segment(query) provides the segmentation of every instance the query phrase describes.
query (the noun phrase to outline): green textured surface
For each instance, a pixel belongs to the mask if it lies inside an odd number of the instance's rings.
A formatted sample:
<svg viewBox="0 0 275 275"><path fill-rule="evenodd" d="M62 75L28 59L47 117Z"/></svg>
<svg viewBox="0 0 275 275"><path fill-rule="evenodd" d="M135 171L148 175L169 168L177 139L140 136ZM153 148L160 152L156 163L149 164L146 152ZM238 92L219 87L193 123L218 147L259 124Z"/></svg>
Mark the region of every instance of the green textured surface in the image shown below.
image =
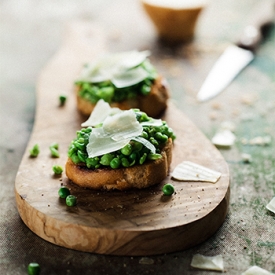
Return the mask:
<svg viewBox="0 0 275 275"><path fill-rule="evenodd" d="M56 1L28 0L21 1L3 0L0 4L0 65L1 71L0 84L0 199L1 203L0 220L0 266L1 274L27 274L27 267L30 262L39 262L41 267L41 274L194 274L217 274L214 272L195 270L190 267L192 255L196 253L207 255L222 254L227 274L240 274L251 265L257 265L275 273L275 216L266 210L265 206L275 194L275 152L274 148L275 128L275 29L271 32L269 37L259 50L255 59L235 80L225 91L211 101L201 104L197 103L195 97L198 90L212 65L228 44L236 38L245 23L245 16L257 0L229 0L213 1L200 18L195 39L191 43L172 48L161 44L157 41L153 27L141 9L138 1L86 1L60 0ZM216 234L204 243L189 250L150 258L105 256L73 251L50 244L33 234L21 221L16 208L14 197L14 182L16 173L32 129L35 113L35 86L38 75L47 62L59 48L66 24L74 19L83 19L97 22L108 28L108 42L112 50L147 49L152 50L152 63L168 78L175 103L210 139L225 120L235 123L237 140L234 146L229 149L221 151L229 165L231 173L231 200L229 213L224 224ZM241 139L267 135L271 136L271 143L266 146L244 145ZM252 163L243 163L241 153L249 153L252 157Z"/></svg>

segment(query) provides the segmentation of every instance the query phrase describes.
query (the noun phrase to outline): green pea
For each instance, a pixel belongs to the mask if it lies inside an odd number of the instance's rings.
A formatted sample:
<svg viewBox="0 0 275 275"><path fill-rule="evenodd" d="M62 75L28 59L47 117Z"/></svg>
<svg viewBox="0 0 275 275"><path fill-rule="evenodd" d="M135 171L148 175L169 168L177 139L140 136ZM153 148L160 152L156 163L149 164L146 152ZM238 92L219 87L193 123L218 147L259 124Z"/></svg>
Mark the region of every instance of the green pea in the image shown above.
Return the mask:
<svg viewBox="0 0 275 275"><path fill-rule="evenodd" d="M124 146L121 150L121 153L124 155L129 156L132 152L132 147L130 143L128 143L128 144Z"/></svg>
<svg viewBox="0 0 275 275"><path fill-rule="evenodd" d="M50 146L50 148L53 148L57 150L59 149L59 144L57 143L52 143Z"/></svg>
<svg viewBox="0 0 275 275"><path fill-rule="evenodd" d="M63 186L58 190L58 193L59 197L65 199L69 194L70 196L70 191L67 187Z"/></svg>
<svg viewBox="0 0 275 275"><path fill-rule="evenodd" d="M97 157L93 157L95 158L87 158L86 160L86 164L88 168L94 167L98 164L99 160L99 158Z"/></svg>
<svg viewBox="0 0 275 275"><path fill-rule="evenodd" d="M78 164L80 161L81 163L81 161L78 156L77 154L72 154L70 157L73 162L73 163Z"/></svg>
<svg viewBox="0 0 275 275"><path fill-rule="evenodd" d="M77 153L77 148L72 144L71 144L68 151L68 156L70 157L75 153Z"/></svg>
<svg viewBox="0 0 275 275"><path fill-rule="evenodd" d="M146 138L144 139L148 139L148 133L145 131L143 131L141 135L141 137Z"/></svg>
<svg viewBox="0 0 275 275"><path fill-rule="evenodd" d="M52 168L53 172L57 175L58 175L62 174L63 170L63 168L62 167L58 165L54 165Z"/></svg>
<svg viewBox="0 0 275 275"><path fill-rule="evenodd" d="M140 157L139 163L142 164L144 163L147 157L147 153L144 153L141 158Z"/></svg>
<svg viewBox="0 0 275 275"><path fill-rule="evenodd" d="M156 160L161 158L163 156L160 154L155 153L157 154L155 154L151 153L148 155L148 159L152 160Z"/></svg>
<svg viewBox="0 0 275 275"><path fill-rule="evenodd" d="M136 160L137 158L137 153L133 152L134 153L131 153L129 157L129 161L132 162Z"/></svg>
<svg viewBox="0 0 275 275"><path fill-rule="evenodd" d="M135 141L133 143L133 150L136 152L140 152L138 151L142 150L143 146L144 145L139 142Z"/></svg>
<svg viewBox="0 0 275 275"><path fill-rule="evenodd" d="M103 155L100 160L100 164L104 165L105 166L109 166L111 161L114 157L112 154L108 153L108 154Z"/></svg>
<svg viewBox="0 0 275 275"><path fill-rule="evenodd" d="M165 184L162 189L162 190L164 194L164 195L171 196L173 194L175 190L173 185L168 183L169 184Z"/></svg>
<svg viewBox="0 0 275 275"><path fill-rule="evenodd" d="M31 275L38 275L40 272L40 265L37 263L30 263L28 266L28 274Z"/></svg>
<svg viewBox="0 0 275 275"><path fill-rule="evenodd" d="M155 135L155 139L161 142L162 143L166 143L168 139L168 136L164 134L160 133L162 132L157 132Z"/></svg>
<svg viewBox="0 0 275 275"><path fill-rule="evenodd" d="M81 151L79 149L77 152L77 155L80 161L85 163L86 161L87 155Z"/></svg>
<svg viewBox="0 0 275 275"><path fill-rule="evenodd" d="M153 137L150 137L149 140L155 147L158 147L159 145L158 141Z"/></svg>
<svg viewBox="0 0 275 275"><path fill-rule="evenodd" d="M147 95L150 93L151 89L151 87L145 84L144 84L141 89L141 93L146 96Z"/></svg>
<svg viewBox="0 0 275 275"><path fill-rule="evenodd" d="M125 167L129 167L130 165L130 164L127 158L122 158L121 161L122 166Z"/></svg>
<svg viewBox="0 0 275 275"><path fill-rule="evenodd" d="M68 195L66 198L66 205L72 207L70 206L75 206L77 201L77 198L73 195Z"/></svg>
<svg viewBox="0 0 275 275"><path fill-rule="evenodd" d="M98 90L97 95L100 99L102 99L107 102L111 102L112 98L114 94L114 88L111 86L107 86L109 87L103 87Z"/></svg>
<svg viewBox="0 0 275 275"><path fill-rule="evenodd" d="M59 154L58 150L53 147L50 147L51 156L55 158L59 158L60 155Z"/></svg>
<svg viewBox="0 0 275 275"><path fill-rule="evenodd" d="M114 169L120 168L119 167L121 163L120 159L118 158L113 158L110 163L110 167Z"/></svg>
<svg viewBox="0 0 275 275"><path fill-rule="evenodd" d="M38 156L40 152L39 145L37 144L35 144L32 149L30 149L29 153L30 151L30 157L37 157Z"/></svg>
<svg viewBox="0 0 275 275"><path fill-rule="evenodd" d="M67 97L64 95L60 95L59 98L60 106L63 106L65 104Z"/></svg>

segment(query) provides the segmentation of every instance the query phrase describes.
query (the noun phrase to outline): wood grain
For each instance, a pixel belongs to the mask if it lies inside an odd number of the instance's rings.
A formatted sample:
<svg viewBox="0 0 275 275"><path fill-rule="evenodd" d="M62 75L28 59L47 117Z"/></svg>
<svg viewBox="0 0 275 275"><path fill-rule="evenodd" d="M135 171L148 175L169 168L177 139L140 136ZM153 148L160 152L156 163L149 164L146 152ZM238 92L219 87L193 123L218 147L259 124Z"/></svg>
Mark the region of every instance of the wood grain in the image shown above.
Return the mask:
<svg viewBox="0 0 275 275"><path fill-rule="evenodd" d="M76 104L72 85L83 63L88 61L102 52L105 47L105 43L99 28L88 24L75 23L71 27L64 44L42 72L38 81L37 90L37 108L35 122L32 134L18 171L15 183L15 193L18 211L23 221L32 231L45 240L61 246L82 251L93 252L103 254L126 255L147 255L167 253L185 249L200 243L213 235L222 224L227 214L229 201L229 173L227 164L219 152L185 115L170 102L168 108L163 117L174 130L177 136L174 146L171 170L180 162L186 160L192 161L222 173L220 180L215 184L203 182L179 182L171 180L170 175L162 182L151 188L143 190L100 192L81 188L68 181L64 172L62 177L53 176L52 165L58 164L64 167L67 157L67 149L83 119L76 110ZM67 207L64 200L60 199L57 193L61 185L66 185L71 189L71 193L77 196L78 202L76 207ZM175 186L176 192L172 197L163 196L161 191L162 185L167 182L171 182ZM56 141L59 145L60 158L51 158L49 146ZM37 158L29 158L29 150L35 143L39 144L41 152ZM69 97L64 107L60 107L58 99L60 94L65 94Z"/></svg>

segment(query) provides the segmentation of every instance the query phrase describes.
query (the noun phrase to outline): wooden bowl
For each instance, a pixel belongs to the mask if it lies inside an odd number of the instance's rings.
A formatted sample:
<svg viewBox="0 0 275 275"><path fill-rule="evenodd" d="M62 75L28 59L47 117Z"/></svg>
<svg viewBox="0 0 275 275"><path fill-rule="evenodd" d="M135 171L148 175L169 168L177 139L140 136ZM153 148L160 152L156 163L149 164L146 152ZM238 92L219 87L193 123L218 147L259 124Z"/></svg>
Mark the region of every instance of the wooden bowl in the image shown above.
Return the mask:
<svg viewBox="0 0 275 275"><path fill-rule="evenodd" d="M194 36L196 25L200 14L206 4L206 0L195 0L191 1L187 0L176 0L172 1L164 0L141 0L144 8L149 17L152 21L157 30L159 37L164 40L168 42L186 42L191 40Z"/></svg>

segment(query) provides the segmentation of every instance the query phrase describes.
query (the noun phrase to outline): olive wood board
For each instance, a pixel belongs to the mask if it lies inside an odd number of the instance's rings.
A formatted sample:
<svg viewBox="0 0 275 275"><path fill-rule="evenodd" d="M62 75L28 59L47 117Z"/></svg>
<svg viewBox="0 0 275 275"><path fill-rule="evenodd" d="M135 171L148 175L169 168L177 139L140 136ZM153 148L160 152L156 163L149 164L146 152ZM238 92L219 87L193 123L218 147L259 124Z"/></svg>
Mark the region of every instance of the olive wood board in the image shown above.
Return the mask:
<svg viewBox="0 0 275 275"><path fill-rule="evenodd" d="M228 210L229 200L229 172L227 164L220 153L190 120L170 102L163 118L175 132L177 137L174 143L173 158L170 171L174 169L177 164L185 160L191 161L222 173L221 177L215 184L207 182L181 182L172 180L170 174L162 182L151 188L140 190L118 191L95 191L78 187L66 178L65 172L60 176L54 176L52 166L57 164L64 167L67 159L67 151L70 143L75 137L83 118L76 109L76 101L73 90L73 83L83 64L102 52L105 48L106 43L102 37L100 29L90 24L77 22L69 28L64 44L40 74L37 86L37 107L33 131L20 165L15 182L15 192L17 207L20 215L25 224L36 234L43 239L59 246L77 250L102 254L142 256L173 252L186 249L203 242L217 231L224 221ZM59 198L58 191L61 185L66 185L77 198L77 205L73 207L66 206L65 200ZM163 185L168 182L173 183L176 192L171 196L164 196L161 190ZM49 147L54 141L59 144L60 158L51 158ZM36 144L40 145L40 153L37 158L29 158L29 150ZM65 105L60 108L58 99L60 94L64 94L68 97Z"/></svg>

